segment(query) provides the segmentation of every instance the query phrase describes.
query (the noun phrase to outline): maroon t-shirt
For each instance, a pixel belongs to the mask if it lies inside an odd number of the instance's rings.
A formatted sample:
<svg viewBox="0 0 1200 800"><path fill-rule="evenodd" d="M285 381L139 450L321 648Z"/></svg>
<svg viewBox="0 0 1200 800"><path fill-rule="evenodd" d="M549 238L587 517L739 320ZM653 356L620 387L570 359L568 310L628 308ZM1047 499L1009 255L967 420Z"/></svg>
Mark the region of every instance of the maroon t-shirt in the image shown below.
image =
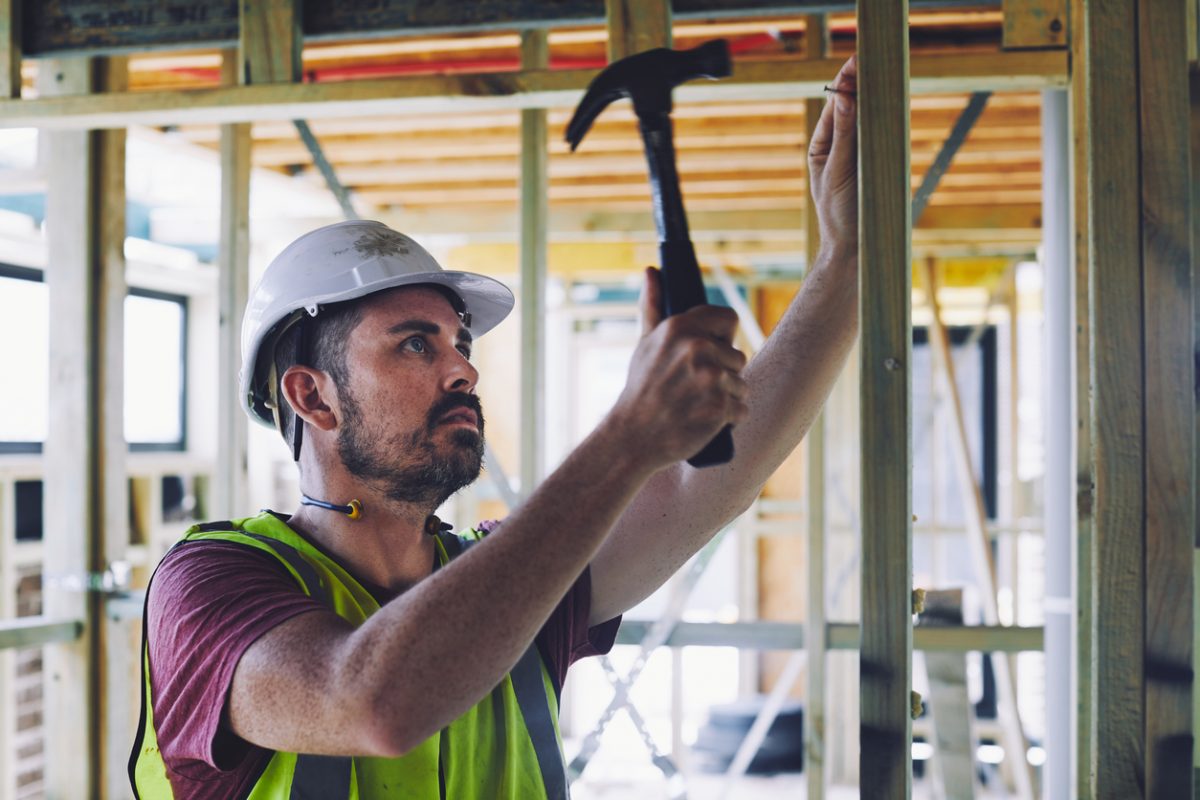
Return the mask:
<svg viewBox="0 0 1200 800"><path fill-rule="evenodd" d="M230 730L223 711L236 665L246 649L271 628L301 613L326 608L303 592L276 558L256 549L224 542L196 542L170 552L159 567L153 582L148 617L148 638L154 725L175 798L182 800L219 800L246 796L273 753L243 740ZM615 638L619 617L589 629L591 589L589 572L585 570L551 615L535 640L557 688L562 686L568 667L579 658L608 652ZM381 603L389 599L364 582Z"/></svg>

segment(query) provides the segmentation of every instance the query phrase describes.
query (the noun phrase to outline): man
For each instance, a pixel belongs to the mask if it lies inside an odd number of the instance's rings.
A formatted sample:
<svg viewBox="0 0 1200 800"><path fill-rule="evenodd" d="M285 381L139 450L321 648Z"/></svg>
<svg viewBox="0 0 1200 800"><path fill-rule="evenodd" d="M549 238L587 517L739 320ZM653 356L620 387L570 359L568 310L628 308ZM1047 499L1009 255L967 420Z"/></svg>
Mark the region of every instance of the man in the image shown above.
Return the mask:
<svg viewBox="0 0 1200 800"><path fill-rule="evenodd" d="M737 318L727 309L706 306L663 320L657 271L648 270L642 302L643 330L622 395L594 432L499 527L462 539L445 533L433 513L446 498L479 475L484 423L470 356L471 339L498 323L513 305L508 290L483 276L445 272L414 242L376 223L345 223L312 232L288 247L269 267L251 299L243 329L243 392L251 416L280 429L299 463L302 506L290 517L272 513L195 527L163 561L148 593L144 722L129 765L136 790L144 797L558 798L568 794L557 730L558 692L571 661L610 648L620 615L655 590L720 528L746 508L813 421L850 349L857 327L857 214L854 59L841 69L810 146L810 182L820 215L822 250L790 308L751 364L731 345ZM727 424L734 424L736 455L727 465L697 470L683 463Z"/></svg>

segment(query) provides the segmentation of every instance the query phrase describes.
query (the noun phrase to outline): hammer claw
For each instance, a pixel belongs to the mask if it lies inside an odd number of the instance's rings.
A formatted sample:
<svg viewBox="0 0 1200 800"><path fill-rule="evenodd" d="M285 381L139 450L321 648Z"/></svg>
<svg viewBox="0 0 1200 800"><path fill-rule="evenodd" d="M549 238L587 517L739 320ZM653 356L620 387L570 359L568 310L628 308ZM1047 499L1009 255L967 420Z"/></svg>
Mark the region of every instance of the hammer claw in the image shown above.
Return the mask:
<svg viewBox="0 0 1200 800"><path fill-rule="evenodd" d="M677 85L701 77L716 79L731 75L731 62L727 41L718 39L688 50L678 51L662 48L641 52L612 63L598 74L589 85L566 130L566 140L574 152L598 115L612 102L622 97L630 97L639 117L656 114L668 114L671 109L671 91Z"/></svg>

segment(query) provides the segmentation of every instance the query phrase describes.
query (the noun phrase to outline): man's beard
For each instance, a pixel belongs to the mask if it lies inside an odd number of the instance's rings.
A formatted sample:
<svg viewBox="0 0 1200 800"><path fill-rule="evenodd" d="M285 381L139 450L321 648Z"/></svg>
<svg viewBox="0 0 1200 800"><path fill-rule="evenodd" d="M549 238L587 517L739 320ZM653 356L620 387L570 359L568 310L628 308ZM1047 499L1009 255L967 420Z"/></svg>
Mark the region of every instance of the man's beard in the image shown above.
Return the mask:
<svg viewBox="0 0 1200 800"><path fill-rule="evenodd" d="M342 399L343 421L338 440L339 455L350 473L382 490L388 498L398 502L422 505L434 510L458 490L474 481L480 473L484 451L484 420L480 402L476 396L458 392L449 394L430 409L424 428L405 435L398 434L387 440L370 430L353 395L345 388L340 391ZM479 432L456 426L449 434L450 453L440 453L434 438L440 419L457 408L470 408L478 416Z"/></svg>

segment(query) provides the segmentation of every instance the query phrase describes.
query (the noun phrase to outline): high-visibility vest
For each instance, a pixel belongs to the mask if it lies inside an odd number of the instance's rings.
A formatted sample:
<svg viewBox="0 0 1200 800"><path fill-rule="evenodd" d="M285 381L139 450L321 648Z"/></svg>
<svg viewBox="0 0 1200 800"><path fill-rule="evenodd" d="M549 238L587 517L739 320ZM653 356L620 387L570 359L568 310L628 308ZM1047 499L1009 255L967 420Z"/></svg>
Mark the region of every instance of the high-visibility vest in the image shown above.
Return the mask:
<svg viewBox="0 0 1200 800"><path fill-rule="evenodd" d="M249 795L250 800L295 798L366 800L401 798L419 800L488 798L561 800L569 796L558 725L558 701L552 680L536 646L532 643L513 669L491 693L441 731L399 758L318 756L275 751ZM380 608L378 602L338 564L307 542L272 513L263 513L256 517L191 527L175 547L185 547L197 541L225 541L257 549L276 557L303 591L322 602L353 625L360 625ZM141 721L128 767L135 796L147 800L173 797L154 731L145 612L143 618ZM443 565L473 542L447 533L439 534L439 561Z"/></svg>

